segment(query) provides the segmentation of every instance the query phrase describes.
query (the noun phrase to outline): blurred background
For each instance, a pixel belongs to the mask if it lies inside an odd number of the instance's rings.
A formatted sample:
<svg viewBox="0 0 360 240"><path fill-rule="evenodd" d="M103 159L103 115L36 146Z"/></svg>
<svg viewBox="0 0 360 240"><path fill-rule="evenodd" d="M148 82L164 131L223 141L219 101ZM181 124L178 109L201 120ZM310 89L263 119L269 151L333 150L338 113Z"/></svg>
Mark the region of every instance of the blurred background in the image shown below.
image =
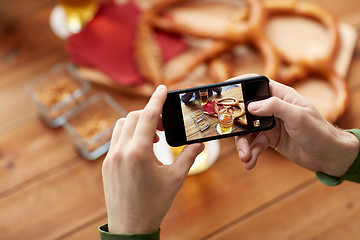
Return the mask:
<svg viewBox="0 0 360 240"><path fill-rule="evenodd" d="M163 0L110 1L100 0L67 1L45 0L31 1L0 1L0 239L99 239L97 227L107 222L101 176L102 162L107 151L114 122L131 111L143 108L156 85L163 83L171 89L176 89L223 81L230 77L251 72L265 75L294 87L316 105L327 119L342 128L360 128L360 46L358 40L360 25L360 4L359 0L265 1L216 0L180 1L159 5ZM270 149L265 151L254 170L246 171L239 160L232 138L211 143L186 180L162 226L161 237L167 239L360 239L360 186L346 182L336 187L326 187L317 180L315 174L301 168ZM158 157L174 158L180 150L170 148L163 140L153 148Z"/></svg>

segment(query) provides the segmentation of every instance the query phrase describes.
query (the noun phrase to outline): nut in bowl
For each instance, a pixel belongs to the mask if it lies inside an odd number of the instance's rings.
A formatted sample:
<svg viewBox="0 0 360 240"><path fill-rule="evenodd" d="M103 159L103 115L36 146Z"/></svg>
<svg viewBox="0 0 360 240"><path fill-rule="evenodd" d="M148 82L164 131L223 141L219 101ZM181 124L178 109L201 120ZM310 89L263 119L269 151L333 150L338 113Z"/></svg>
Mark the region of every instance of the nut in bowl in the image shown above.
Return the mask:
<svg viewBox="0 0 360 240"><path fill-rule="evenodd" d="M63 125L66 120L65 114L76 109L74 108L84 99L85 93L90 89L90 83L84 80L76 74L75 66L67 63L62 63L57 65L56 65L48 72L43 74L29 82L25 87L26 92L35 103L37 105L38 111L43 120L51 127L57 127Z"/></svg>
<svg viewBox="0 0 360 240"><path fill-rule="evenodd" d="M67 118L67 122L65 122L64 127L70 134L76 148L85 159L92 160L96 159L108 151L112 132L117 119L126 115L126 111L120 106L109 96L105 94L98 94L91 97L80 105L76 112L71 113Z"/></svg>

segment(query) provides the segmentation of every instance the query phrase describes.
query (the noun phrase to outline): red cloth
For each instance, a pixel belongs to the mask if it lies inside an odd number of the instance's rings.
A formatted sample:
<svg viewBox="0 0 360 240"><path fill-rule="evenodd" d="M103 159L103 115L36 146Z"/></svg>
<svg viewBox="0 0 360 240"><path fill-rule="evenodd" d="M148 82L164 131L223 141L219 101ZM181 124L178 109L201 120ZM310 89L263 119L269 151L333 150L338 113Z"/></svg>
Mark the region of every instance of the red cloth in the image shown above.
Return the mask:
<svg viewBox="0 0 360 240"><path fill-rule="evenodd" d="M134 58L134 44L136 28L141 11L131 2L122 5L116 4L110 1L102 4L93 20L86 25L80 32L69 37L66 45L66 49L69 54L70 61L78 65L92 67L102 71L110 77L116 82L122 85L141 85L144 81L137 70ZM186 45L178 36L159 32L156 37L163 54L163 58L165 61L173 57L185 49Z"/></svg>
<svg viewBox="0 0 360 240"><path fill-rule="evenodd" d="M206 105L202 105L202 110L205 112L209 113L210 115L214 115L214 114L216 115L214 108L215 106L215 101L211 100L213 101L209 101ZM220 111L223 107L219 105L218 106L218 107Z"/></svg>

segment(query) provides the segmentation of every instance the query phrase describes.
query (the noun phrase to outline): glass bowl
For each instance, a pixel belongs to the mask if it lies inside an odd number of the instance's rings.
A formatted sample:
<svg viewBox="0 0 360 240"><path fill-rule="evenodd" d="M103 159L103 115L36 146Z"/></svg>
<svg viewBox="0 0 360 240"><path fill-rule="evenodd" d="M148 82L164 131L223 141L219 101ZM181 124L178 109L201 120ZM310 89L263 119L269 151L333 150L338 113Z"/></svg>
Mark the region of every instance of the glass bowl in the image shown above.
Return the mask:
<svg viewBox="0 0 360 240"><path fill-rule="evenodd" d="M85 159L92 160L96 159L108 151L110 144L111 135L117 119L126 116L126 111L109 96L106 94L103 93L94 95L79 105L76 111L67 116L67 120L64 125L65 128L70 134L75 147Z"/></svg>
<svg viewBox="0 0 360 240"><path fill-rule="evenodd" d="M47 72L30 81L25 87L26 92L36 105L40 116L51 127L57 127L62 125L65 123L66 119L65 115L69 112L75 110L75 108L84 98L86 93L90 87L90 83L77 75L75 66L69 63L61 63L56 65Z"/></svg>

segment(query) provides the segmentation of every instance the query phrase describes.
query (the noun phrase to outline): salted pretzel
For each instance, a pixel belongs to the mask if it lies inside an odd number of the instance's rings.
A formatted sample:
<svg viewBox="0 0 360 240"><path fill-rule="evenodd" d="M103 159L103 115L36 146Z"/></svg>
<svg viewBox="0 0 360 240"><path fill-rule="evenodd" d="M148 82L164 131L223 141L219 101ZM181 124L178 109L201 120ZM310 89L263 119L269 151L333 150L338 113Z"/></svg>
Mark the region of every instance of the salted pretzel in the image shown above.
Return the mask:
<svg viewBox="0 0 360 240"><path fill-rule="evenodd" d="M278 50L282 62L283 62L287 65L284 72L279 72L277 80L286 84L289 84L295 81L299 81L309 76L318 76L327 80L333 88L335 92L334 107L330 110L332 112L324 113L324 117L333 122L343 114L349 101L348 89L344 78L337 74L334 68L334 60L338 51L340 39L338 28L338 23L335 17L330 12L315 4L310 2L291 0L286 1L274 0L266 1L266 7L270 18L273 16L282 15L301 16L315 20L321 24L327 29L329 42L329 48L327 52L324 56L316 58L310 58L304 57L295 59L285 53Z"/></svg>
<svg viewBox="0 0 360 240"><path fill-rule="evenodd" d="M289 64L296 74L303 76L302 71L327 72L329 68L332 68L332 64L338 50L339 43L340 39L338 29L338 24L336 18L332 14L316 4L310 2L291 0L284 1L274 0L270 0L265 3L270 19L272 16L281 15L301 16L316 20L327 29L329 42L329 49L325 56L316 58L308 58L304 57L295 59L285 53L278 50L282 60ZM296 75L290 75L290 77L286 76L280 76L284 81L287 80L291 81L291 78L296 78Z"/></svg>
<svg viewBox="0 0 360 240"><path fill-rule="evenodd" d="M202 38L208 38L240 44L248 44L257 49L261 55L264 62L264 67L263 74L271 78L275 78L279 67L279 62L277 54L269 41L264 35L262 28L264 24L266 14L266 10L263 5L261 0L250 0L238 1L240 0L226 1L231 2L236 6L241 2L248 5L248 9L240 8L234 13L234 17L231 18L227 24L221 28L214 30L213 27L207 29L201 24L196 24L196 22L191 22L185 23L177 20L165 13L164 15L159 16L163 9L169 8L172 4L181 2L183 4L194 2L189 0L184 1L176 0L165 1L159 6L155 6L153 10L149 12L149 19L154 26L166 31L189 35ZM208 1L199 1L202 2L210 2Z"/></svg>
<svg viewBox="0 0 360 240"><path fill-rule="evenodd" d="M189 35L201 38L207 38L239 42L246 42L246 39L252 34L248 34L255 28L258 28L261 24L264 17L264 9L260 0L243 0L248 5L249 11L242 8L238 9L233 18L229 20L228 26L223 26L215 31L213 28L206 29L200 25L178 21L165 11L170 9L170 13L172 7L179 7L179 5L183 5L195 3L197 1L189 0L169 0L161 2L160 4L154 6L148 13L149 19L154 26L166 31ZM235 1L227 1L234 5L234 7L243 5L241 1L233 0ZM198 1L200 4L205 2ZM198 11L201 11L200 6Z"/></svg>
<svg viewBox="0 0 360 240"><path fill-rule="evenodd" d="M229 64L215 58L220 54L230 50L237 44L248 44L257 49L260 53L264 62L264 67L263 74L271 78L275 78L279 64L279 59L276 52L270 42L264 37L260 37L260 31L256 30L262 26L265 13L264 8L260 0L246 0L249 6L249 10L250 14L239 14L236 19L232 19L224 31L206 31L200 26L192 23L187 25L173 21L168 15L160 16L165 10L180 4L196 2L194 1L167 0L155 5L144 13L141 18L136 41L136 54L135 54L140 72L151 82L155 84L163 83L169 86L181 82L193 70L205 62L209 62L208 67L210 82L204 82L207 83L220 81L221 77L227 76L227 78L232 77ZM155 28L160 30L190 35L193 37L207 37L212 42L203 48L190 48L172 59L166 63L161 60L158 46L155 46L154 35ZM241 8L239 12L243 12L246 10ZM244 20L245 16L249 18ZM254 35L253 32L259 32Z"/></svg>
<svg viewBox="0 0 360 240"><path fill-rule="evenodd" d="M245 110L243 106L240 103L244 101L240 100L235 99L237 98L229 97L225 97L227 98L217 99L215 101L215 105L214 109L217 114L219 114L219 105L223 106L225 110L233 112L234 118L238 118L244 115L245 114Z"/></svg>
<svg viewBox="0 0 360 240"><path fill-rule="evenodd" d="M293 0L269 0L264 3L260 0L227 1L235 6L232 16L215 26L205 27L202 23L189 19L177 19L176 14L191 12L195 9L199 15L203 11L211 11L216 8L216 3L208 3L211 2L224 3L220 1L178 0L165 0L144 11L140 19L135 46L135 57L141 74L149 81L155 85L162 83L166 85L171 89L177 89L222 81L235 75L231 59L226 61L226 57L236 46L249 45L258 51L263 61L263 67L262 74L286 84L291 84L296 81L300 81L310 76L319 76L327 80L331 85L335 92L334 106L332 111L324 114L327 119L333 122L344 113L349 97L345 80L336 73L333 66L334 59L338 51L339 39L338 25L335 17L328 11L313 3ZM314 58L293 58L276 47L266 35L264 31L265 25L269 18L279 15L299 16L315 20L325 27L329 35L329 50L325 56ZM153 36L157 30L179 34L187 39L206 39L207 44L195 44L167 62L163 61L159 47ZM232 101L224 99L224 103ZM230 107L230 105L221 104L226 107Z"/></svg>
<svg viewBox="0 0 360 240"><path fill-rule="evenodd" d="M231 97L225 97L227 98L218 99L217 98L216 103L221 105L228 106L234 106L234 104L235 104L239 101L235 98Z"/></svg>

